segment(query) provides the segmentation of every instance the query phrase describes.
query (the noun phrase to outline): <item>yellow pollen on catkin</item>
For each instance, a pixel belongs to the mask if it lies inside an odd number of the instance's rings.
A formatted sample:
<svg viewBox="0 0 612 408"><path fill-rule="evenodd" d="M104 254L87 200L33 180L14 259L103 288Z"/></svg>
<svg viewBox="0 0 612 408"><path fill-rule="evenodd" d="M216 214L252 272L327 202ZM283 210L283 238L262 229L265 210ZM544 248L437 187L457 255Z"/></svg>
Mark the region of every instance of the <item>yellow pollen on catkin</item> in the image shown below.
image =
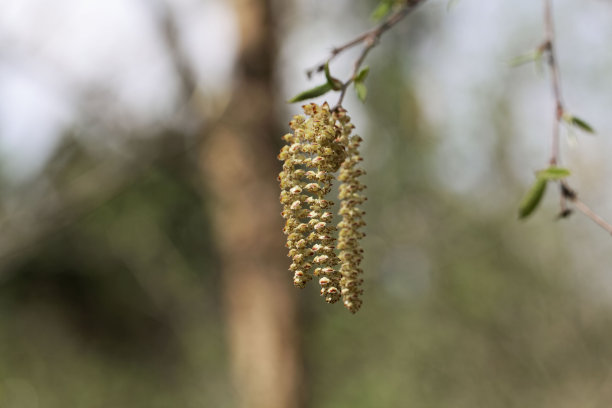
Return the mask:
<svg viewBox="0 0 612 408"><path fill-rule="evenodd" d="M339 195L341 200L340 213L342 217L339 227L338 247L340 251L339 257L342 262L340 272L342 276L341 283L343 303L347 309L354 313L360 309L362 303L361 296L363 291L360 287L363 281L360 277L362 270L360 266L363 251L359 242L366 235L359 229L366 225L362 218L365 213L358 206L365 202L365 197L360 193L366 188L359 180L359 176L364 175L364 171L355 167L361 160L359 153L359 146L362 139L358 136L352 136L349 141L347 158L341 166L339 178L342 182Z"/></svg>
<svg viewBox="0 0 612 408"><path fill-rule="evenodd" d="M356 178L365 173L354 166L361 161L358 150L360 137L350 135L354 127L344 109L340 108L331 111L327 103L319 105L312 103L303 106L304 115L296 115L290 123L293 132L282 137L288 144L282 148L278 158L283 161L283 168L278 178L281 188L280 201L283 207L282 215L286 221L283 231L287 237L286 245L292 260L290 268L294 275L293 280L296 287L303 287L316 275L321 287L321 294L328 303L334 303L342 298L344 305L352 312L356 312L361 305L360 296L362 292L359 266L363 251L358 243L364 234L357 230L366 224L362 220L363 211L356 207L366 199L360 193L365 188ZM333 202L326 199L339 170L338 180L342 183L339 188L340 208L339 215L342 219L338 225L334 225ZM336 239L339 245L334 246Z"/></svg>

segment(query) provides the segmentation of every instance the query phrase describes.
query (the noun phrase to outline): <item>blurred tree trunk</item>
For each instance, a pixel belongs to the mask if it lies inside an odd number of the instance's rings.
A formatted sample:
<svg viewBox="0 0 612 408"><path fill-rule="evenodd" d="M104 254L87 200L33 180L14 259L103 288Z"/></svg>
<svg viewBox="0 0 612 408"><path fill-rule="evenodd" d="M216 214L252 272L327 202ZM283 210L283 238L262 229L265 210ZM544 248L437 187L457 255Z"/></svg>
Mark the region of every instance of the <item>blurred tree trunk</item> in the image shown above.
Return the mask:
<svg viewBox="0 0 612 408"><path fill-rule="evenodd" d="M214 201L211 207L215 222L215 231L221 256L228 336L234 378L242 407L253 408L292 408L301 406L298 385L301 381L301 363L297 344L294 294L285 256L276 177L280 168L276 159L279 137L274 115L274 64L276 41L270 0L234 0L240 31L240 45L235 87L227 113L204 143L201 160L205 179Z"/></svg>

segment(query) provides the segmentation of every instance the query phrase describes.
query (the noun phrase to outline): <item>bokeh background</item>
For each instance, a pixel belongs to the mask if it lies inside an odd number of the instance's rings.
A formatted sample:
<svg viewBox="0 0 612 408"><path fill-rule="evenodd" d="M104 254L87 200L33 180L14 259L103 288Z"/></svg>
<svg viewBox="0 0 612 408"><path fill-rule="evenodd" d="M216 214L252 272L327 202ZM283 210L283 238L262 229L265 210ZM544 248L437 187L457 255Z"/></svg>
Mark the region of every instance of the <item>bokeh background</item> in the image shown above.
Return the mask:
<svg viewBox="0 0 612 408"><path fill-rule="evenodd" d="M612 402L612 238L580 214L557 223L558 193L550 188L539 213L524 223L517 220L517 206L535 171L546 166L554 108L547 73L533 65L511 68L507 61L540 45L544 32L541 2L462 0L447 8L447 0L430 0L390 32L369 55L368 101L362 105L351 91L344 104L365 141L368 194L364 308L354 317L339 305L325 305L314 283L302 291L293 288L284 249L276 175L281 168L276 156L289 119L301 109L283 101L323 79L308 80L303 72L326 58L329 50L371 27L376 1L174 0L2 0L0 14L0 408L127 407L324 407L608 407ZM554 1L559 60L566 106L598 129L596 137L563 128L563 163L573 171L571 182L583 199L605 218L612 219L611 152L612 62L612 3L602 0ZM332 74L345 78L357 53L349 52L332 65Z"/></svg>

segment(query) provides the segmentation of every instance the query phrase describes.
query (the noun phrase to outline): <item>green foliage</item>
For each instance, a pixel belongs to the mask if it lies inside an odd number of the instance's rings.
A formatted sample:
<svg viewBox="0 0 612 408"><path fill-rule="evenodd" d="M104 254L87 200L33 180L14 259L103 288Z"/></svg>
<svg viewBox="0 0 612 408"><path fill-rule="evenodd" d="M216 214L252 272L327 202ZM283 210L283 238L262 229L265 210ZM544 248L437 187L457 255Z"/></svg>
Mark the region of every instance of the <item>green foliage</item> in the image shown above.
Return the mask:
<svg viewBox="0 0 612 408"><path fill-rule="evenodd" d="M331 75L329 68L329 62L326 62L324 66L324 70L325 76L327 80L327 83L331 85L332 89L337 91L342 89L343 85L341 81Z"/></svg>
<svg viewBox="0 0 612 408"><path fill-rule="evenodd" d="M555 166L551 166L546 169L536 172L536 180L523 198L519 206L519 218L523 219L529 216L536 210L544 195L548 181L557 181L569 177L571 173L568 169Z"/></svg>
<svg viewBox="0 0 612 408"><path fill-rule="evenodd" d="M162 408L176 405L176 401L195 401L204 406L231 406L231 395L222 327L213 235L205 212L203 196L193 178L198 169L183 156L178 162L155 166L144 172L124 189L93 209L85 218L20 254L20 261L3 271L0 294L0 407L42 406L49 408L104 406L139 408ZM92 159L77 151L75 159L62 164L70 167L61 176L92 166ZM51 170L47 175L60 190L63 184ZM157 141L149 140L148 148L154 147ZM166 381L170 371L174 380Z"/></svg>
<svg viewBox="0 0 612 408"><path fill-rule="evenodd" d="M538 64L541 62L542 54L542 50L538 49L528 53L517 56L510 60L509 64L514 67L534 62Z"/></svg>
<svg viewBox="0 0 612 408"><path fill-rule="evenodd" d="M364 103L367 96L367 87L361 82L355 82L354 85L355 90L359 99Z"/></svg>
<svg viewBox="0 0 612 408"><path fill-rule="evenodd" d="M292 98L288 100L288 103L292 103L299 102L321 96L332 90L337 91L341 90L344 84L338 79L333 77L330 72L329 66L329 62L326 62L323 67L323 68L327 82L326 83L312 88L302 92L298 94Z"/></svg>
<svg viewBox="0 0 612 408"><path fill-rule="evenodd" d="M540 178L538 177L524 197L521 202L519 206L519 218L523 219L527 217L533 213L541 201L544 195L546 188L547 184L547 180L544 178Z"/></svg>
<svg viewBox="0 0 612 408"><path fill-rule="evenodd" d="M548 168L543 170L537 171L536 175L538 179L542 179L548 181L553 181L560 180L564 178L569 177L571 174L568 169L555 166L551 166Z"/></svg>
<svg viewBox="0 0 612 408"><path fill-rule="evenodd" d="M564 116L563 114L563 120L567 123L587 133L594 134L595 132L594 128L588 123L582 119L578 117L569 114L565 114Z"/></svg>
<svg viewBox="0 0 612 408"><path fill-rule="evenodd" d="M374 21L379 21L387 15L390 11L395 1L393 0L382 0L378 5L372 13L370 18Z"/></svg>
<svg viewBox="0 0 612 408"><path fill-rule="evenodd" d="M356 76L354 80L356 82L362 82L366 79L368 75L370 70L368 66L362 68Z"/></svg>
<svg viewBox="0 0 612 408"><path fill-rule="evenodd" d="M293 103L302 101L314 98L325 94L334 88L332 86L328 81L326 83L307 90L300 93L288 100L289 103Z"/></svg>
<svg viewBox="0 0 612 408"><path fill-rule="evenodd" d="M358 72L354 79L353 85L359 99L364 103L367 96L367 88L364 83L364 82L367 77L369 73L369 67L366 66Z"/></svg>

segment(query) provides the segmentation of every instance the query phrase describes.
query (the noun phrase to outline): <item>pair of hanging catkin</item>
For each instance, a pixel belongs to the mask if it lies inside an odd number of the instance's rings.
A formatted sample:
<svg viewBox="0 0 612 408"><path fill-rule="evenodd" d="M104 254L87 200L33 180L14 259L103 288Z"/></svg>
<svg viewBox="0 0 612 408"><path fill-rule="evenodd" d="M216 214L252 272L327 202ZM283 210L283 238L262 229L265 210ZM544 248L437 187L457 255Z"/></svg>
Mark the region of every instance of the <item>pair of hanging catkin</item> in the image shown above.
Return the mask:
<svg viewBox="0 0 612 408"><path fill-rule="evenodd" d="M356 165L362 160L358 150L362 139L358 136L351 136L353 126L343 107L331 111L327 103L320 106L312 103L303 106L305 115L296 115L290 123L293 133L286 134L283 138L287 143L282 149L278 158L284 162L279 178L281 190L280 200L283 206L282 216L286 219L284 232L287 236L287 246L292 262L290 268L294 275L293 279L295 286L302 288L315 276L319 279L321 294L328 303L336 303L341 297L346 308L355 313L362 304L360 287L363 281L359 276L362 272L360 265L363 253L359 241L365 234L359 230L365 223L362 218L364 213L359 207L366 199L361 193L365 186L359 182L358 176L366 173ZM334 216L332 210L333 202L326 199L338 171L341 222L336 225L332 223Z"/></svg>

